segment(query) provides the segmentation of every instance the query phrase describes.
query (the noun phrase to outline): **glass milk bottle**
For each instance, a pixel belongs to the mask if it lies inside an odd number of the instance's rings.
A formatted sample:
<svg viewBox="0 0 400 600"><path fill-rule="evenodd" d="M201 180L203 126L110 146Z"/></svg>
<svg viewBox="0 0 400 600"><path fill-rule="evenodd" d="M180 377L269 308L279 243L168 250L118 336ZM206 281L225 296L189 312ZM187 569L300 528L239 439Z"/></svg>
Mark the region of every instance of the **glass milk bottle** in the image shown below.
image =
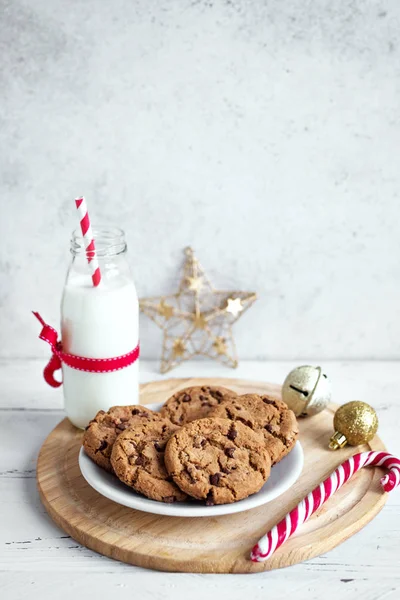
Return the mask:
<svg viewBox="0 0 400 600"><path fill-rule="evenodd" d="M77 356L91 358L114 358L131 352L139 344L138 323L138 299L134 283L127 260L127 247L124 232L117 228L93 229L96 248L96 252L101 274L101 282L97 287L93 287L82 237L78 231L73 233L71 241L72 261L68 271L61 304L61 323L63 351ZM98 373L81 371L62 364L64 399L66 414L75 426L84 428L100 409L107 410L114 405L125 405L138 403L138 393L139 368L137 359L133 364L113 372Z"/></svg>

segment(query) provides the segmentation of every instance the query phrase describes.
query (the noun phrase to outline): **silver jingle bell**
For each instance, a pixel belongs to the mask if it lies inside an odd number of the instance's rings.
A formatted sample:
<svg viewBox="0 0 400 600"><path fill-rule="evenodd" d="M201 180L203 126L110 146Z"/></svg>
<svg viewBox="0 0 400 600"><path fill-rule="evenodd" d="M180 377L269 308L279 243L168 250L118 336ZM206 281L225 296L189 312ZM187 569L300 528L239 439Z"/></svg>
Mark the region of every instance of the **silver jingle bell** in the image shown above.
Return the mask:
<svg viewBox="0 0 400 600"><path fill-rule="evenodd" d="M331 399L331 385L329 380L319 367L305 365L297 367L288 374L283 384L282 391L282 399L297 416L311 416L323 410L329 403Z"/></svg>

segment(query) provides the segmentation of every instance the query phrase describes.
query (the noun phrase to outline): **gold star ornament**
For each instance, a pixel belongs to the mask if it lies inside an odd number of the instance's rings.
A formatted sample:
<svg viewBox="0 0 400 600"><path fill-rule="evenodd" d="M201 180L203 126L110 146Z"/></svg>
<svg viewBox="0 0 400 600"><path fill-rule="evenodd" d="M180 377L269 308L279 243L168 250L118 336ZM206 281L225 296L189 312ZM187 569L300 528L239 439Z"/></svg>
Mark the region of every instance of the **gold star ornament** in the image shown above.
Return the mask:
<svg viewBox="0 0 400 600"><path fill-rule="evenodd" d="M256 294L252 292L238 291L222 291L214 289L191 248L186 248L182 279L177 292L170 295L140 299L140 310L157 324L163 332L161 363L160 372L166 373L183 362L197 356L212 358L232 368L237 367L238 362L232 330L232 326L256 300Z"/></svg>

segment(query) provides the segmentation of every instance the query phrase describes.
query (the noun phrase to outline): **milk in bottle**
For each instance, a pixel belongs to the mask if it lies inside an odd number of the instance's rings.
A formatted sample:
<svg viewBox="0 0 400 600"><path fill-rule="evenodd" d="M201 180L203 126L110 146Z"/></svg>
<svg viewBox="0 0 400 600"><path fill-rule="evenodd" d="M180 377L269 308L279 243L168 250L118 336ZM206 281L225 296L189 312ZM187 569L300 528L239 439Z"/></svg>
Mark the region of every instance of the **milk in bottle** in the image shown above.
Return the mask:
<svg viewBox="0 0 400 600"><path fill-rule="evenodd" d="M127 248L123 231L115 228L93 230L96 243L96 253L101 273L101 283L95 288L92 283L82 238L78 232L73 233L71 244L72 262L68 272L61 303L61 322L63 351L78 356L92 358L111 358L123 355L133 350L139 344L138 321L138 299L134 283L126 257ZM113 372L101 373L80 371L62 364L64 398L67 415L73 424L83 429L99 410L107 410L114 405L125 405L138 403L138 360L131 365Z"/></svg>

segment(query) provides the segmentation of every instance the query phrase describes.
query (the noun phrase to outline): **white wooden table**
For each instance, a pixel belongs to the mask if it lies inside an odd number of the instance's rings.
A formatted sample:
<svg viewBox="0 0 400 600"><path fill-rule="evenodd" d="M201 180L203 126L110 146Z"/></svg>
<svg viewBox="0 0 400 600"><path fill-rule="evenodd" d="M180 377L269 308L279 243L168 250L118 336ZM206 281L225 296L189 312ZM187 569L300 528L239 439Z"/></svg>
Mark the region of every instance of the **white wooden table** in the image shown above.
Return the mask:
<svg viewBox="0 0 400 600"><path fill-rule="evenodd" d="M204 600L209 597L233 600L245 598L278 600L282 598L338 600L357 600L400 599L400 490L392 492L384 509L365 529L331 552L302 564L282 570L251 575L219 575L173 574L149 571L113 561L82 547L56 526L47 515L39 500L35 479L36 458L42 442L51 430L63 417L61 391L48 388L41 378L43 361L0 361L0 448L0 596L1 600L33 599L56 600L88 598L103 600L110 598L138 598L142 600L164 598ZM334 399L338 404L354 399L364 399L377 409L380 421L379 432L391 453L400 455L400 362L331 362L323 365L334 384ZM230 371L209 362L191 362L172 372L172 377L207 376L228 376L281 383L294 364L285 362L243 362L237 370ZM141 378L142 382L163 378L157 373L158 364L141 361Z"/></svg>

